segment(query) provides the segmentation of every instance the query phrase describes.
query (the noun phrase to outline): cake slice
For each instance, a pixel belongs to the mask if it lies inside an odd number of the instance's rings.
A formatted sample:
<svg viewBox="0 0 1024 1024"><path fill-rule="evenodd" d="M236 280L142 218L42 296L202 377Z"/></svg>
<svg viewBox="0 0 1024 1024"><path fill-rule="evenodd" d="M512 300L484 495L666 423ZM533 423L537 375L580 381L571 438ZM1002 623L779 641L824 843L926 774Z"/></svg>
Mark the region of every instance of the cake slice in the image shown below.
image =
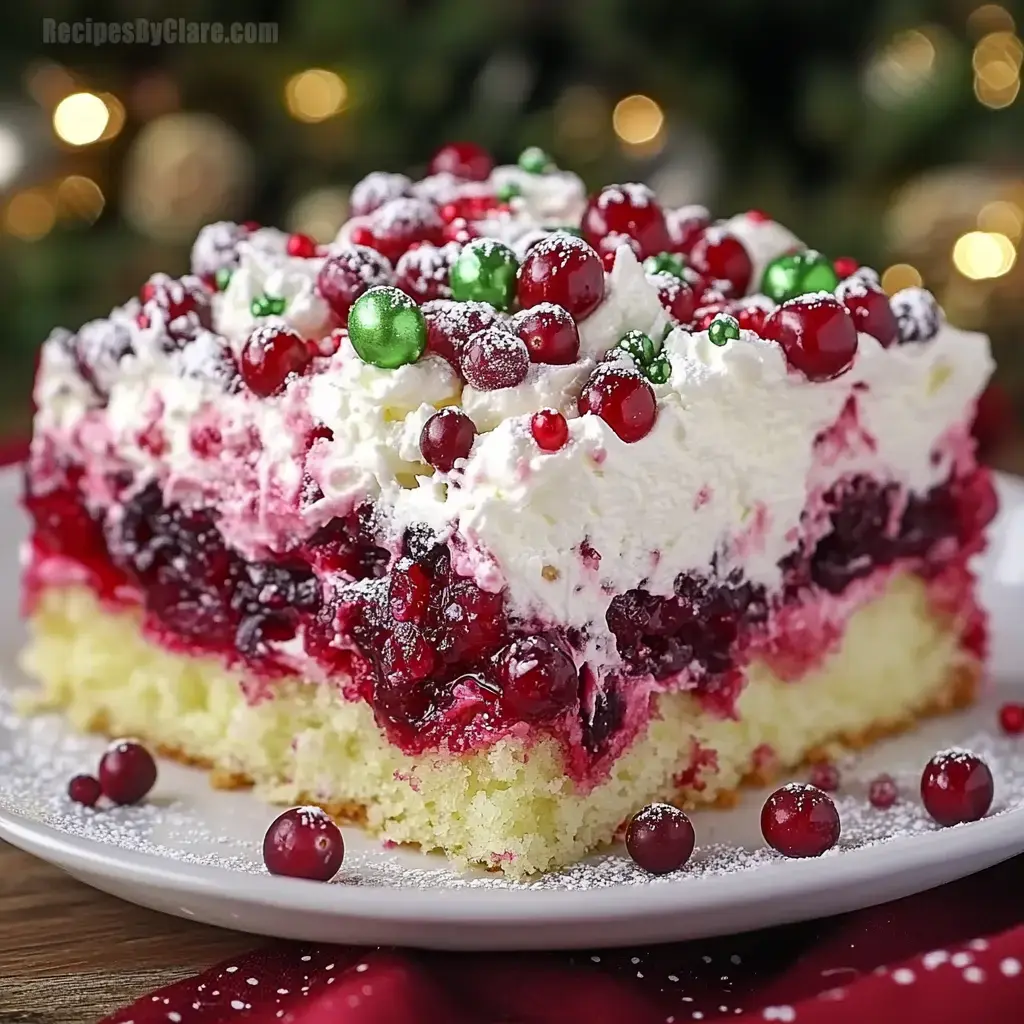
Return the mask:
<svg viewBox="0 0 1024 1024"><path fill-rule="evenodd" d="M608 186L588 198L579 179L532 150L510 167L465 144L443 150L427 179L373 173L352 191L352 217L329 246L269 229L215 223L198 235L189 276L150 278L137 298L76 332L56 331L43 345L25 501L34 528L24 556L24 602L32 636L23 659L47 706L62 709L78 728L138 736L170 756L211 769L214 785L254 785L271 802L316 802L388 839L523 876L568 864L612 840L627 816L654 799L694 805L730 801L743 781L764 781L838 744L857 745L970 701L983 667L986 626L970 569L996 505L989 474L976 463L968 425L992 365L986 338L948 326L931 294L914 288L886 297L873 271L823 257L756 210L717 222L699 207L665 210L642 184Z"/></svg>

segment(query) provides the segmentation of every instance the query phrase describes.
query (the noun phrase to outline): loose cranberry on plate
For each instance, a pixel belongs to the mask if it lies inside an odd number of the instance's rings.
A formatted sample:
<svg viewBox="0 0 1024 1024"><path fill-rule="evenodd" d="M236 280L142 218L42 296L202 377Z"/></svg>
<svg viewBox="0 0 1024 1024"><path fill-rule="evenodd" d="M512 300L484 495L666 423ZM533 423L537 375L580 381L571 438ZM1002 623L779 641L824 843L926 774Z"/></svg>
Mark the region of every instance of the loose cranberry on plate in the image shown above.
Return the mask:
<svg viewBox="0 0 1024 1024"><path fill-rule="evenodd" d="M253 331L242 348L239 369L243 380L252 392L262 397L268 397L279 391L292 373L302 373L309 364L312 358L305 342L296 332L287 327L271 325L264 325Z"/></svg>
<svg viewBox="0 0 1024 1024"><path fill-rule="evenodd" d="M457 141L445 144L432 157L429 166L429 174L448 173L465 180L484 181L489 177L494 165L493 158L484 148L473 142L467 141Z"/></svg>
<svg viewBox="0 0 1024 1024"><path fill-rule="evenodd" d="M80 774L73 777L68 783L68 796L74 802L90 808L94 807L102 795L102 786L98 779L93 776L85 774Z"/></svg>
<svg viewBox="0 0 1024 1024"><path fill-rule="evenodd" d="M761 813L761 829L766 842L775 850L790 858L816 857L831 849L839 839L841 828L838 813L832 799L816 786L793 783L778 789L767 798Z"/></svg>
<svg viewBox="0 0 1024 1024"><path fill-rule="evenodd" d="M935 754L925 766L921 779L921 797L926 809L933 819L944 826L979 820L990 808L994 793L994 783L990 769L979 757L967 750L952 748Z"/></svg>
<svg viewBox="0 0 1024 1024"><path fill-rule="evenodd" d="M581 414L591 413L598 416L606 422L620 439L628 443L639 441L651 431L657 418L657 400L652 388L641 374L631 369L620 367L608 368L601 365L588 379L583 388L578 403Z"/></svg>
<svg viewBox="0 0 1024 1024"><path fill-rule="evenodd" d="M654 194L645 184L627 183L606 186L589 199L581 223L584 237L595 249L607 235L615 233L630 236L639 243L641 258L671 250L673 246L663 211Z"/></svg>
<svg viewBox="0 0 1024 1024"><path fill-rule="evenodd" d="M425 461L440 472L449 472L457 460L468 458L476 436L476 429L471 419L458 408L448 407L434 414L426 422L420 435L420 450Z"/></svg>
<svg viewBox="0 0 1024 1024"><path fill-rule="evenodd" d="M462 346L459 365L466 382L478 390L487 391L513 387L521 383L527 376L530 364L529 351L521 338L498 328L489 328L472 335Z"/></svg>
<svg viewBox="0 0 1024 1024"><path fill-rule="evenodd" d="M825 792L834 792L840 788L840 774L837 768L832 762L816 762L812 767L809 780L812 785Z"/></svg>
<svg viewBox="0 0 1024 1024"><path fill-rule="evenodd" d="M559 645L541 634L519 639L510 644L499 657L498 676L501 688L500 704L504 712L512 718L530 722L549 721L563 712L576 701L579 681L577 670L571 658Z"/></svg>
<svg viewBox="0 0 1024 1024"><path fill-rule="evenodd" d="M510 323L511 330L523 340L529 351L531 360L536 363L557 364L571 364L580 357L580 339L576 323L570 314L562 307L553 303L543 302L514 314Z"/></svg>
<svg viewBox="0 0 1024 1024"><path fill-rule="evenodd" d="M353 303L370 287L393 285L395 281L394 271L389 260L374 249L367 246L354 244L333 245L318 273L317 288L337 318L344 322Z"/></svg>
<svg viewBox="0 0 1024 1024"><path fill-rule="evenodd" d="M117 740L108 747L100 761L98 775L103 794L117 804L136 804L150 792L157 779L157 766L150 752L139 743L131 740Z"/></svg>
<svg viewBox="0 0 1024 1024"><path fill-rule="evenodd" d="M689 265L697 273L709 281L728 282L733 297L744 296L751 280L753 269L751 257L741 240L721 227L712 226L707 228L694 241L689 254Z"/></svg>
<svg viewBox="0 0 1024 1024"><path fill-rule="evenodd" d="M532 416L530 425L531 433L538 446L544 451L551 452L559 450L567 443L569 435L568 425L566 419L559 411L552 409L542 409Z"/></svg>
<svg viewBox="0 0 1024 1024"><path fill-rule="evenodd" d="M654 803L646 806L632 817L627 828L625 840L627 851L636 864L651 874L663 874L682 868L691 857L695 846L695 833L691 822L684 812L673 806L661 803Z"/></svg>
<svg viewBox="0 0 1024 1024"><path fill-rule="evenodd" d="M265 836L263 846L263 857L265 865L271 874L326 882L335 876L340 868L344 857L344 843L341 831L333 820L319 807L305 806L290 809L282 814L272 823Z"/></svg>
<svg viewBox="0 0 1024 1024"><path fill-rule="evenodd" d="M822 381L834 378L849 369L856 354L858 343L857 331L849 311L834 298L816 295L804 296L788 301L771 312L764 321L763 336L778 343L783 348L788 364L812 381Z"/></svg>
<svg viewBox="0 0 1024 1024"><path fill-rule="evenodd" d="M584 240L564 232L555 232L533 245L524 257L517 274L517 296L521 307L528 308L543 303L552 303L562 306L578 323L599 305L604 297L605 279L604 269L597 252Z"/></svg>
<svg viewBox="0 0 1024 1024"><path fill-rule="evenodd" d="M999 723L1003 732L1009 735L1017 735L1024 731L1024 704L1016 703L1005 703L1000 708L998 713Z"/></svg>
<svg viewBox="0 0 1024 1024"><path fill-rule="evenodd" d="M872 806L882 810L887 809L894 805L898 798L898 788L895 781L890 775L884 773L871 780L868 789L868 799Z"/></svg>

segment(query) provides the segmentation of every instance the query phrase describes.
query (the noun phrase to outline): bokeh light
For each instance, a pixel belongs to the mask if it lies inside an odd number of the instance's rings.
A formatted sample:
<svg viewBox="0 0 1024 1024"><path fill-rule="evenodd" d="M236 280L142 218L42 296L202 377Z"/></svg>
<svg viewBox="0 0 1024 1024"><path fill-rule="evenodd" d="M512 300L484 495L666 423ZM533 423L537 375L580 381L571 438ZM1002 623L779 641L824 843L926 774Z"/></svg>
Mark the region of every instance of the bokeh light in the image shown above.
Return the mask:
<svg viewBox="0 0 1024 1024"><path fill-rule="evenodd" d="M285 101L290 114L298 120L309 123L321 122L334 116L342 110L348 97L348 91L345 82L336 73L320 68L313 68L300 72L289 79L285 87Z"/></svg>
<svg viewBox="0 0 1024 1024"><path fill-rule="evenodd" d="M941 38L940 30L929 26L897 33L883 50L872 59L865 70L864 84L867 94L880 106L893 107L913 97L929 85L935 73L938 55L936 40Z"/></svg>
<svg viewBox="0 0 1024 1024"><path fill-rule="evenodd" d="M994 200L984 205L978 213L977 222L978 228L983 231L1000 233L1005 235L1015 242L1019 242L1024 231L1024 211L1017 203L1006 200Z"/></svg>
<svg viewBox="0 0 1024 1024"><path fill-rule="evenodd" d="M1013 103L1020 90L1020 73L1024 52L1024 44L1012 31L1002 30L988 33L979 40L972 54L972 65L974 69L974 91L979 102L992 109L1002 109Z"/></svg>
<svg viewBox="0 0 1024 1024"><path fill-rule="evenodd" d="M992 32L1003 31L1013 32L1016 26L1012 15L1004 6L988 3L978 7L967 17L967 28L970 35L974 38L979 38Z"/></svg>
<svg viewBox="0 0 1024 1024"><path fill-rule="evenodd" d="M338 230L347 217L349 208L347 190L330 187L325 187L308 193L297 201L290 212L288 225L291 230L308 235L318 242L325 243L332 242Z"/></svg>
<svg viewBox="0 0 1024 1024"><path fill-rule="evenodd" d="M24 166L25 156L25 147L20 137L13 129L6 125L0 124L0 187L5 187L15 179Z"/></svg>
<svg viewBox="0 0 1024 1024"><path fill-rule="evenodd" d="M70 145L83 146L96 142L104 135L110 121L110 111L101 96L88 92L77 92L66 97L58 103L53 114L53 128L59 138Z"/></svg>
<svg viewBox="0 0 1024 1024"><path fill-rule="evenodd" d="M28 189L13 196L4 211L3 221L6 232L25 241L34 241L43 237L52 229L55 219L54 204L41 189Z"/></svg>
<svg viewBox="0 0 1024 1024"><path fill-rule="evenodd" d="M657 139L664 126L664 114L660 106L648 96L636 94L624 98L617 103L613 111L612 118L613 128L617 136L626 144L638 146L650 143Z"/></svg>
<svg viewBox="0 0 1024 1024"><path fill-rule="evenodd" d="M98 184L90 178L80 175L69 175L62 180L57 187L55 196L58 216L66 219L92 223L100 217L105 205L105 198Z"/></svg>
<svg viewBox="0 0 1024 1024"><path fill-rule="evenodd" d="M889 296L905 288L922 286L923 281L922 276L916 267L906 263L898 263L889 267L882 273L880 281L883 289Z"/></svg>
<svg viewBox="0 0 1024 1024"><path fill-rule="evenodd" d="M1007 273L1013 266L1016 260L1016 249L1011 239L1001 232L979 231L971 231L961 236L955 243L952 256L954 265L959 272L971 280L982 280L1000 277Z"/></svg>

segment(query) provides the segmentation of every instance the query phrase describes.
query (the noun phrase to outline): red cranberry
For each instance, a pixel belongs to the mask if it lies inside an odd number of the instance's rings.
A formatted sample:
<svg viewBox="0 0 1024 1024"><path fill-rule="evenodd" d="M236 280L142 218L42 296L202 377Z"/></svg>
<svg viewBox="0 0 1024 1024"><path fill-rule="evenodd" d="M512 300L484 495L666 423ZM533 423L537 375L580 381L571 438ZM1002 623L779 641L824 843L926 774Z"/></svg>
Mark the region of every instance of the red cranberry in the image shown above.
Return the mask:
<svg viewBox="0 0 1024 1024"><path fill-rule="evenodd" d="M772 793L765 802L761 815L761 830L766 841L772 848L788 857L795 858L819 856L836 844L841 830L839 817L835 805L829 796L814 786L792 783Z"/></svg>
<svg viewBox="0 0 1024 1024"><path fill-rule="evenodd" d="M118 740L111 744L101 758L99 766L99 781L104 795L116 803L125 805L138 803L150 792L157 779L157 766L150 752L139 743L128 740Z"/></svg>
<svg viewBox="0 0 1024 1024"><path fill-rule="evenodd" d="M610 273L615 265L618 249L622 246L627 246L640 261L642 251L639 243L629 236L613 232L600 240L596 248L605 270Z"/></svg>
<svg viewBox="0 0 1024 1024"><path fill-rule="evenodd" d="M462 245L479 236L477 231L464 217L457 217L444 224L441 235L443 241L447 243L456 243Z"/></svg>
<svg viewBox="0 0 1024 1024"><path fill-rule="evenodd" d="M102 794L101 784L97 778L86 774L81 774L73 777L68 784L68 796L73 801L87 807L94 807Z"/></svg>
<svg viewBox="0 0 1024 1024"><path fill-rule="evenodd" d="M351 306L369 287L391 285L395 284L395 276L390 262L372 247L356 244L346 244L332 247L318 274L317 289L340 321L346 321Z"/></svg>
<svg viewBox="0 0 1024 1024"><path fill-rule="evenodd" d="M279 816L268 829L263 842L263 859L268 871L272 874L326 882L333 878L341 866L344 856L344 843L341 831L333 820L319 807L305 806L290 809Z"/></svg>
<svg viewBox="0 0 1024 1024"><path fill-rule="evenodd" d="M706 208L692 205L665 211L666 224L672 241L672 251L688 254L696 241L710 223L710 214Z"/></svg>
<svg viewBox="0 0 1024 1024"><path fill-rule="evenodd" d="M671 273L661 272L647 276L647 280L656 290L662 306L676 322L682 325L688 325L693 319L696 308L696 297L690 286L683 280Z"/></svg>
<svg viewBox="0 0 1024 1024"><path fill-rule="evenodd" d="M898 789L894 779L889 774L882 774L871 780L868 789L868 799L872 806L882 810L888 809L894 805L898 797Z"/></svg>
<svg viewBox="0 0 1024 1024"><path fill-rule="evenodd" d="M832 379L849 369L857 350L857 330L847 309L832 297L813 296L790 300L771 312L764 322L764 337L776 341L784 350L788 364L814 382Z"/></svg>
<svg viewBox="0 0 1024 1024"><path fill-rule="evenodd" d="M441 242L442 222L435 206L427 200L413 197L403 197L388 201L370 215L369 226L373 241L372 246L389 259L393 265L409 247L418 242Z"/></svg>
<svg viewBox="0 0 1024 1024"><path fill-rule="evenodd" d="M350 208L352 216L366 216L390 200L410 195L412 181L405 175L379 171L375 171L364 177L353 187L350 197Z"/></svg>
<svg viewBox="0 0 1024 1024"><path fill-rule="evenodd" d="M516 640L505 649L500 658L499 675L501 686L501 705L504 712L516 719L532 722L550 721L575 702L578 688L578 675L573 661L563 649L543 636L537 635Z"/></svg>
<svg viewBox="0 0 1024 1024"><path fill-rule="evenodd" d="M584 385L578 404L581 414L591 413L602 418L621 439L629 444L638 441L651 432L657 417L657 401L651 385L636 371L622 367L608 368L601 366L593 373Z"/></svg>
<svg viewBox="0 0 1024 1024"><path fill-rule="evenodd" d="M771 221L772 219L770 215L763 211L758 209L749 209L745 215L748 220L754 223L766 223Z"/></svg>
<svg viewBox="0 0 1024 1024"><path fill-rule="evenodd" d="M812 767L810 774L810 784L825 792L834 792L840 788L840 774L835 765L830 762L817 762Z"/></svg>
<svg viewBox="0 0 1024 1024"><path fill-rule="evenodd" d="M440 472L450 472L457 460L468 458L476 435L476 428L471 419L459 409L452 407L447 407L434 414L426 421L420 436L420 450L425 461Z"/></svg>
<svg viewBox="0 0 1024 1024"><path fill-rule="evenodd" d="M518 271L517 295L521 306L527 308L548 302L560 305L579 322L598 306L604 297L605 285L604 269L597 253L588 243L573 235L556 232L537 242L527 253Z"/></svg>
<svg viewBox="0 0 1024 1024"><path fill-rule="evenodd" d="M739 327L743 330L749 330L763 337L766 318L770 314L770 309L749 299L735 305L731 311L737 319Z"/></svg>
<svg viewBox="0 0 1024 1024"><path fill-rule="evenodd" d="M844 295L843 302L853 319L857 331L868 334L877 339L883 347L889 347L896 342L899 331L898 323L890 305L888 297L882 291L866 290L859 294Z"/></svg>
<svg viewBox="0 0 1024 1024"><path fill-rule="evenodd" d="M728 282L733 296L741 296L746 293L753 271L753 264L749 253L739 238L718 227L709 227L695 240L689 254L689 263L693 270L706 279L717 282Z"/></svg>
<svg viewBox="0 0 1024 1024"><path fill-rule="evenodd" d="M286 250L289 256L301 258L311 258L317 255L318 247L314 239L307 235L300 233L293 233L288 237L286 245Z"/></svg>
<svg viewBox="0 0 1024 1024"><path fill-rule="evenodd" d="M411 248L402 255L395 268L395 285L419 303L437 299L446 299L452 297L449 282L450 271L461 250L461 245L451 242L441 246L436 246L430 243L421 243Z"/></svg>
<svg viewBox="0 0 1024 1024"><path fill-rule="evenodd" d="M483 181L488 178L494 165L493 158L484 148L473 142L462 141L448 143L440 148L431 159L428 170L430 174L448 173L465 180Z"/></svg>
<svg viewBox="0 0 1024 1024"><path fill-rule="evenodd" d="M921 797L927 812L941 825L946 826L978 820L986 814L992 803L994 788L993 777L987 765L973 753L960 749L951 749L935 754L925 767L921 779Z"/></svg>
<svg viewBox="0 0 1024 1024"><path fill-rule="evenodd" d="M848 278L858 270L860 265L856 260L851 257L837 257L833 263L833 268L838 278L841 280Z"/></svg>
<svg viewBox="0 0 1024 1024"><path fill-rule="evenodd" d="M239 367L242 378L251 391L262 397L268 397L279 391L291 373L302 373L311 360L310 352L304 340L291 328L265 325L253 331L243 346Z"/></svg>
<svg viewBox="0 0 1024 1024"><path fill-rule="evenodd" d="M588 200L581 224L584 236L595 249L603 238L613 233L628 235L639 243L642 258L672 249L672 243L664 213L654 194L646 185L634 183L606 186Z"/></svg>
<svg viewBox="0 0 1024 1024"><path fill-rule="evenodd" d="M140 299L143 305L154 304L164 312L166 321L170 322L193 313L198 316L203 326L210 326L210 292L200 278L190 275L178 279L162 273L156 273L143 286L140 293ZM148 325L148 320L143 313L139 315L147 321L139 325L144 327Z"/></svg>
<svg viewBox="0 0 1024 1024"><path fill-rule="evenodd" d="M529 352L522 339L504 330L495 327L480 331L470 337L462 347L460 355L460 369L467 383L478 390L488 391L517 386L527 377L530 363Z"/></svg>
<svg viewBox="0 0 1024 1024"><path fill-rule="evenodd" d="M537 412L532 416L530 426L532 436L542 450L550 452L560 450L568 440L569 434L568 425L564 416L555 409L544 409Z"/></svg>
<svg viewBox="0 0 1024 1024"><path fill-rule="evenodd" d="M526 343L532 362L551 364L571 364L579 358L580 339L576 323L570 314L561 306L546 301L523 310L513 316L509 326Z"/></svg>
<svg viewBox="0 0 1024 1024"><path fill-rule="evenodd" d="M428 329L427 349L442 356L457 369L462 347L471 335L492 327L505 329L505 322L492 305L484 302L459 302L448 300L430 300L421 307Z"/></svg>
<svg viewBox="0 0 1024 1024"><path fill-rule="evenodd" d="M1024 731L1024 705L1017 703L1005 703L1000 707L998 716L1001 729L1008 735L1017 735Z"/></svg>
<svg viewBox="0 0 1024 1024"><path fill-rule="evenodd" d="M675 807L667 804L657 803L646 806L632 817L626 831L625 844L630 857L642 868L652 874L663 874L682 868L691 857L695 846L695 832L687 815Z"/></svg>
<svg viewBox="0 0 1024 1024"><path fill-rule="evenodd" d="M351 226L348 232L347 244L357 245L373 249L377 252L377 243L374 235L369 223L364 223Z"/></svg>
<svg viewBox="0 0 1024 1024"><path fill-rule="evenodd" d="M389 606L392 617L398 622L420 622L427 609L431 590L431 580L425 568L419 563L408 557L403 557L397 561L391 571L389 586Z"/></svg>

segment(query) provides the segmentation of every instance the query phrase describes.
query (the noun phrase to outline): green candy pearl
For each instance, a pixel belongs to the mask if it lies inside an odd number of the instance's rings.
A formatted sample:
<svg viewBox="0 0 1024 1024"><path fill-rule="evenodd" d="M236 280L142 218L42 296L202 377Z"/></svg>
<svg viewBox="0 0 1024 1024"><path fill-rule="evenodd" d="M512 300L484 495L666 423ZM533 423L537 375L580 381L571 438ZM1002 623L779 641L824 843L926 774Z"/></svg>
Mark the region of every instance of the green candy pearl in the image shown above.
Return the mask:
<svg viewBox="0 0 1024 1024"><path fill-rule="evenodd" d="M786 254L771 261L765 269L761 283L761 292L779 304L801 295L822 291L833 293L839 282L830 260L814 250L806 250L801 252Z"/></svg>
<svg viewBox="0 0 1024 1024"><path fill-rule="evenodd" d="M646 367L653 360L655 353L653 341L646 333L638 330L630 330L619 341L615 348L624 352L636 362L640 368Z"/></svg>
<svg viewBox="0 0 1024 1024"><path fill-rule="evenodd" d="M281 297L276 297L264 294L256 297L251 301L250 308L251 314L255 317L265 317L273 315L282 315L286 307L286 300Z"/></svg>
<svg viewBox="0 0 1024 1024"><path fill-rule="evenodd" d="M506 182L496 190L496 197L500 202L507 203L512 199L522 195L522 189L514 182Z"/></svg>
<svg viewBox="0 0 1024 1024"><path fill-rule="evenodd" d="M668 359L664 356L659 356L652 361L644 372L645 375L650 382L654 384L663 384L667 382L671 374L671 365Z"/></svg>
<svg viewBox="0 0 1024 1024"><path fill-rule="evenodd" d="M423 314L414 300L397 288L386 286L375 286L365 292L350 308L347 325L350 340L355 351L364 362L386 369L394 369L417 361L424 351L427 341L427 327Z"/></svg>
<svg viewBox="0 0 1024 1024"><path fill-rule="evenodd" d="M539 147L531 145L522 151L518 159L518 166L523 170L532 174L542 174L554 169L555 165L549 154Z"/></svg>
<svg viewBox="0 0 1024 1024"><path fill-rule="evenodd" d="M712 321L708 328L709 340L717 346L724 346L730 340L737 340L740 335L738 321L733 317L727 314L719 314Z"/></svg>
<svg viewBox="0 0 1024 1024"><path fill-rule="evenodd" d="M509 310L515 298L518 261L512 250L501 242L487 238L478 238L471 241L464 247L450 270L449 281L453 299L457 301L483 301L502 311Z"/></svg>
<svg viewBox="0 0 1024 1024"><path fill-rule="evenodd" d="M229 285L233 272L232 268L222 267L216 271L215 278L216 289L221 292L225 291Z"/></svg>
<svg viewBox="0 0 1024 1024"><path fill-rule="evenodd" d="M651 274L666 272L679 278L683 277L685 266L685 260L682 255L668 252L662 252L644 259L643 265L645 272Z"/></svg>

